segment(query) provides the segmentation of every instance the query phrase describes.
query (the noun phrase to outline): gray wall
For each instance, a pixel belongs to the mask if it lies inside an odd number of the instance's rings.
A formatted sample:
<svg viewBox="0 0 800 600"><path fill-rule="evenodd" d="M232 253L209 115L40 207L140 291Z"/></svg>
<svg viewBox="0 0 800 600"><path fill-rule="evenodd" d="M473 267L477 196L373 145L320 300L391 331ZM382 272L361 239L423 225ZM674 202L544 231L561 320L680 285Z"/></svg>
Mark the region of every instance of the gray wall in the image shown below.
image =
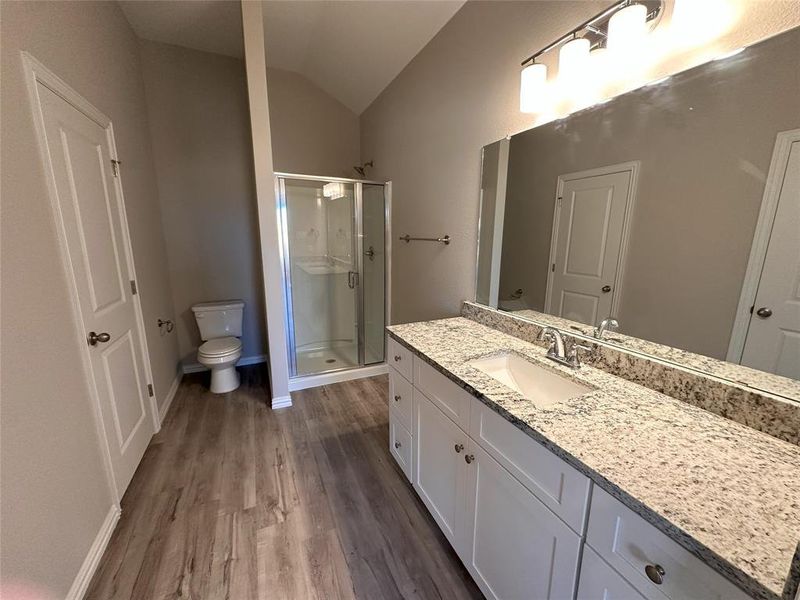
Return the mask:
<svg viewBox="0 0 800 600"><path fill-rule="evenodd" d="M266 342L251 140L244 64L241 60L150 41L141 41L141 52L152 140L170 274L173 284L173 302L180 353L185 363L196 363L196 349L201 342L191 306L199 302L239 298L246 302L243 326L243 357L265 355Z"/></svg>
<svg viewBox="0 0 800 600"><path fill-rule="evenodd" d="M148 131L144 93L136 38L116 2L1 2L0 11L2 26L1 156L2 164L2 351L1 505L2 549L0 560L3 582L28 582L43 588L42 596L64 598L113 502L104 471L92 407L80 357L85 332L79 331L70 307L70 293L58 245L55 225L18 51L27 50L87 98L113 121L118 151L123 164L124 191L156 389L161 402L174 379L178 356L175 336L160 337L155 319L172 316L172 303Z"/></svg>
<svg viewBox="0 0 800 600"><path fill-rule="evenodd" d="M519 64L522 59L562 35L565 30L605 8L609 2L541 1L533 2L468 2L380 95L361 116L361 157L375 160L374 177L393 180L393 231L397 234L435 235L450 234L455 240L447 247L428 244L393 244L393 321L402 322L457 314L461 300L474 297L476 238L481 147L502 137L532 127L537 117L519 113ZM718 53L747 44L800 23L798 3L776 2L747 2L736 0L739 17L736 28L717 39L711 46L673 55L662 70L653 72L653 79L695 64L710 51Z"/></svg>
<svg viewBox="0 0 800 600"><path fill-rule="evenodd" d="M670 82L632 92L612 102L514 136L511 145L499 297L506 298L517 288L524 288L533 309L543 311L557 178L561 175L629 161L639 161L641 165L618 316L623 333L718 358L725 358L777 132L800 128L800 72L796 63L800 52L800 29L764 42L727 61L713 62L674 77Z"/></svg>
<svg viewBox="0 0 800 600"><path fill-rule="evenodd" d="M243 337L243 357L254 357L266 353L263 286L260 268L254 178L244 62L237 59L155 42L141 40L141 51L153 147L173 291L173 301L180 352L185 364L196 363L196 349L201 342L191 308L197 302L240 297L246 302ZM337 101L296 73L272 69L267 71L274 166L278 171L349 176L359 157L358 117Z"/></svg>
<svg viewBox="0 0 800 600"><path fill-rule="evenodd" d="M305 78L294 72L270 68L267 73L274 166L275 171L330 176L357 177L352 166L360 164L359 117L342 104Z"/></svg>

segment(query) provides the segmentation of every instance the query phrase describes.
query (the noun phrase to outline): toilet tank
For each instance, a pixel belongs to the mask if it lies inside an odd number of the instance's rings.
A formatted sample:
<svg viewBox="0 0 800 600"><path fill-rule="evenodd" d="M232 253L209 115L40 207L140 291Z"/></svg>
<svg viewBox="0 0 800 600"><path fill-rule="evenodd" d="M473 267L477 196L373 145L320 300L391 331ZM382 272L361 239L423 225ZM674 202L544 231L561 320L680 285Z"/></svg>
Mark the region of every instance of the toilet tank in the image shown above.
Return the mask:
<svg viewBox="0 0 800 600"><path fill-rule="evenodd" d="M230 300L226 301L208 302L196 304L192 308L200 333L201 339L206 340L230 336L235 337L241 337L244 301L239 300Z"/></svg>

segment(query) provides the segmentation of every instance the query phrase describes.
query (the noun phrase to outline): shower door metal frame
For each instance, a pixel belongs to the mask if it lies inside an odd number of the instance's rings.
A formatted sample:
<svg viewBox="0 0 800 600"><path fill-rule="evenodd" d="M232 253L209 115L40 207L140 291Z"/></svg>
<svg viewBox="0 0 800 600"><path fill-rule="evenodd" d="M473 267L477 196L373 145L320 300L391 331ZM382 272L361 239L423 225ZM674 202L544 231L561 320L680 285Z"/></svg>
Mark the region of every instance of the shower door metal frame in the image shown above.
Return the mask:
<svg viewBox="0 0 800 600"><path fill-rule="evenodd" d="M391 182L319 176L279 172L275 172L276 209L278 213L280 248L280 259L282 267L283 291L285 295L286 306L285 323L287 338L287 349L291 379L328 374L385 364L385 335L384 339L384 362L373 365L366 365L364 297L363 274L364 261L363 200L363 184L380 185L383 189L384 213L384 267L383 271L384 311L384 327L390 322L390 301L387 295L390 289L390 275L389 271L391 246L390 227L391 201ZM355 263L358 280L356 295L358 365L350 367L340 367L303 375L297 373L296 342L294 322L291 270L289 249L288 214L285 181L289 179L326 182L338 182L354 184L354 211L353 218L355 249Z"/></svg>

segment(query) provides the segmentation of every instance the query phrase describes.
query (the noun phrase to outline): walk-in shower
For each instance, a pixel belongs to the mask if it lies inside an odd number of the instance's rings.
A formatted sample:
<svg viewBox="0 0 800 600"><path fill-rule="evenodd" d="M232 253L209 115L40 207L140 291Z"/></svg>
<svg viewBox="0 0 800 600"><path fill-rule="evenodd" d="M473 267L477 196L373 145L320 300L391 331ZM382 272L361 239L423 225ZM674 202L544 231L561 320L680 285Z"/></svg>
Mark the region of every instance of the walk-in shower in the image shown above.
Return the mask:
<svg viewBox="0 0 800 600"><path fill-rule="evenodd" d="M377 182L278 173L276 180L281 229L283 274L287 311L286 319L291 377L297 378L384 363L384 329L386 322L386 293L387 185Z"/></svg>

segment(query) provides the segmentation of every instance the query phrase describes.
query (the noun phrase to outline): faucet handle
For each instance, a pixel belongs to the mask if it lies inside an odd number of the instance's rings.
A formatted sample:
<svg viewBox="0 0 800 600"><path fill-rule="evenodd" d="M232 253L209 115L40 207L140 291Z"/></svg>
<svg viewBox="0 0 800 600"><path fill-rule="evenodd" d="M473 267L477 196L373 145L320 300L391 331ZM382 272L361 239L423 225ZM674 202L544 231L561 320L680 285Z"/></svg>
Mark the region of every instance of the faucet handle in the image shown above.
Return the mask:
<svg viewBox="0 0 800 600"><path fill-rule="evenodd" d="M568 357L568 361L570 365L574 368L579 368L581 365L579 351L585 351L590 353L594 352L596 346L590 346L581 344L576 341L571 347Z"/></svg>

